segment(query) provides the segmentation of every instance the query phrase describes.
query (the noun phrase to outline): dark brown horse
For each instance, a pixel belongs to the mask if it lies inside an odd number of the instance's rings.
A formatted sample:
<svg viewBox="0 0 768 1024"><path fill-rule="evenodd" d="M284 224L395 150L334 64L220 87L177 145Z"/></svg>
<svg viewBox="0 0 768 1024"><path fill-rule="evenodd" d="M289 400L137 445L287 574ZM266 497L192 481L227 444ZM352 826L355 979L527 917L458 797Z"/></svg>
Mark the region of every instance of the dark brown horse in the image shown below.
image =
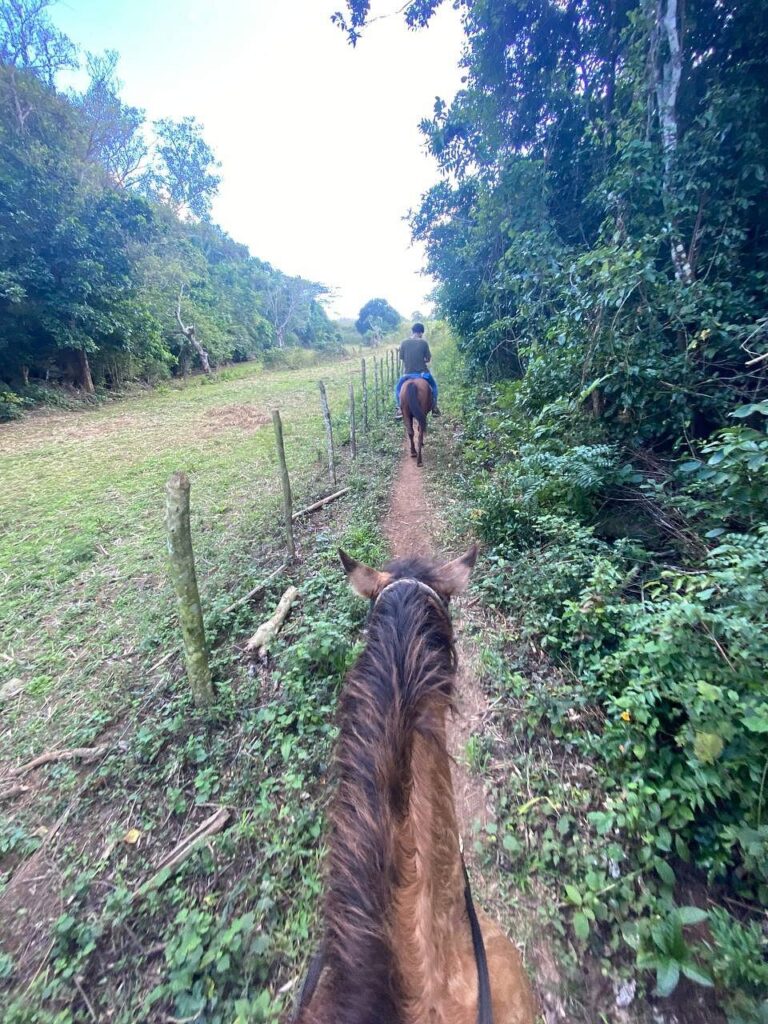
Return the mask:
<svg viewBox="0 0 768 1024"><path fill-rule="evenodd" d="M405 382L400 393L400 406L405 428L410 444L410 456L416 458L418 467L423 466L422 452L427 426L427 414L433 409L433 394L429 383L423 378L414 378ZM414 434L416 434L416 443L414 443Z"/></svg>
<svg viewBox="0 0 768 1024"><path fill-rule="evenodd" d="M517 950L494 922L476 912L466 892L446 742L446 716L452 705L456 658L448 601L465 587L476 558L476 549L440 567L419 559L395 561L379 572L339 553L353 589L371 602L367 646L348 676L340 700L340 731L335 758L337 788L331 807L322 952L313 962L295 1019L302 1024L512 1024L532 1024L536 1017L533 999Z"/></svg>

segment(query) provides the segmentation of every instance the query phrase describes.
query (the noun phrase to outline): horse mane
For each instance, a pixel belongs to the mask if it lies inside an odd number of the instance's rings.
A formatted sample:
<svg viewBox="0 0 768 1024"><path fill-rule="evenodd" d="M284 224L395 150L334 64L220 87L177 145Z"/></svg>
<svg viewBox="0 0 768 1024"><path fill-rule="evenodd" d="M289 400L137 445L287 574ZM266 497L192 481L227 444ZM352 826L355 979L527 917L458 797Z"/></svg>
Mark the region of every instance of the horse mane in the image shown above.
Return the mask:
<svg viewBox="0 0 768 1024"><path fill-rule="evenodd" d="M411 749L416 732L445 747L435 711L451 707L456 660L451 620L445 607L421 588L402 585L391 588L371 611L366 648L347 676L339 707L340 730L335 759L337 790L332 806L325 920L325 957L330 971L329 990L336 1024L399 1024L402 1020L402 991L391 946L391 910L398 881L397 846L398 825L408 812L411 784ZM395 561L385 568L392 578L415 578L433 587L438 585L433 564L421 559Z"/></svg>

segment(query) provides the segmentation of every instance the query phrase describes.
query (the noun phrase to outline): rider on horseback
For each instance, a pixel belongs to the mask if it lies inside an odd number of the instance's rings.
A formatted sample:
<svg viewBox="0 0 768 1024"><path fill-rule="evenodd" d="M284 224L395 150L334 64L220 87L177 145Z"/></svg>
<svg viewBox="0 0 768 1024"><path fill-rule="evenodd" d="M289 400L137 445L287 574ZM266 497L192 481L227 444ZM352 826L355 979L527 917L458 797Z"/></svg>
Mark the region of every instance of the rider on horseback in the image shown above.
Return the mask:
<svg viewBox="0 0 768 1024"><path fill-rule="evenodd" d="M430 384L433 396L433 403L432 412L433 416L441 416L437 403L438 395L438 384L427 368L427 364L431 361L431 353L428 345L424 338L424 325L420 323L415 323L412 328L412 336L401 343L399 351L399 358L403 365L404 373L398 380L395 391L396 407L396 418L402 418L400 407L400 394L402 386L407 380L422 377Z"/></svg>

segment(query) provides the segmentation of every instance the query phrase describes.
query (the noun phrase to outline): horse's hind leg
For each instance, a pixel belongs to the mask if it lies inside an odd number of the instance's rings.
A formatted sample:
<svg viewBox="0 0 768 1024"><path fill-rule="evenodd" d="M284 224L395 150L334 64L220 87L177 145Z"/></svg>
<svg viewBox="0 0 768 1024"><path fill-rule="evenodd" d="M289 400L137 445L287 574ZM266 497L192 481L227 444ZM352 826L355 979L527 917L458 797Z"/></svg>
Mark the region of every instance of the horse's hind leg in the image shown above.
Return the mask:
<svg viewBox="0 0 768 1024"><path fill-rule="evenodd" d="M422 453L424 438L424 431L420 426L418 429L418 452L413 451L412 454L417 456L417 466L422 468L423 464Z"/></svg>
<svg viewBox="0 0 768 1024"><path fill-rule="evenodd" d="M418 453L414 444L414 429L412 421L406 424L406 431L408 436L410 447L410 456L416 458Z"/></svg>

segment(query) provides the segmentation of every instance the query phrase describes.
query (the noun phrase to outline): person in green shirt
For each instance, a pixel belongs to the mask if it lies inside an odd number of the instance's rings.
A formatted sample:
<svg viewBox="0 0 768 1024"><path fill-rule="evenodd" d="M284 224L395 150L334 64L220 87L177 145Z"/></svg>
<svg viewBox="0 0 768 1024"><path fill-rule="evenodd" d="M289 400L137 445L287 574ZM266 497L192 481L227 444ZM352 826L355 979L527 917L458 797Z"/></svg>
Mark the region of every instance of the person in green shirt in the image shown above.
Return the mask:
<svg viewBox="0 0 768 1024"><path fill-rule="evenodd" d="M428 369L428 365L431 360L431 353L427 342L424 337L425 329L423 324L415 323L412 327L412 336L402 342L399 349L399 358L403 366L403 373L398 380L395 389L396 411L396 418L401 418L400 403L400 393L403 385L407 380L419 377L423 377L430 385L433 395L433 405L432 412L433 416L441 416L438 406L438 384Z"/></svg>

